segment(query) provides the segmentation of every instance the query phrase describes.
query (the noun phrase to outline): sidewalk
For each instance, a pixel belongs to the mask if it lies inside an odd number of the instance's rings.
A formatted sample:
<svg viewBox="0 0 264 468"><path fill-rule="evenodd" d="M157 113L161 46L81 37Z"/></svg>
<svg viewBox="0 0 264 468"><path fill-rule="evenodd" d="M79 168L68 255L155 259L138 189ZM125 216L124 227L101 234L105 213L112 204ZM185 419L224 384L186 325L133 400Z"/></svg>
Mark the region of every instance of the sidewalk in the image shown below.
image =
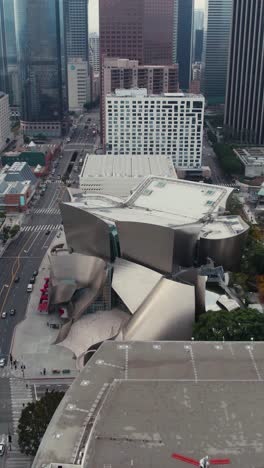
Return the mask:
<svg viewBox="0 0 264 468"><path fill-rule="evenodd" d="M33 291L30 296L26 314L24 321L19 323L15 330L11 347L11 351L13 359L19 362L16 370L13 365L11 371L14 376L21 378L40 378L43 374L43 369L46 368L46 373L45 378L54 377L63 377L62 370L69 368L70 372L67 377L74 377L77 375L75 355L69 350L63 347L52 344L57 337L58 331L47 326L47 322L60 323L59 318L53 315L42 315L38 310L38 306L40 295L40 290L44 282L44 278L49 276L49 264L48 255L46 254L40 267L39 271ZM61 374L52 374L53 369L61 370ZM24 375L21 369L22 364L25 366Z"/></svg>

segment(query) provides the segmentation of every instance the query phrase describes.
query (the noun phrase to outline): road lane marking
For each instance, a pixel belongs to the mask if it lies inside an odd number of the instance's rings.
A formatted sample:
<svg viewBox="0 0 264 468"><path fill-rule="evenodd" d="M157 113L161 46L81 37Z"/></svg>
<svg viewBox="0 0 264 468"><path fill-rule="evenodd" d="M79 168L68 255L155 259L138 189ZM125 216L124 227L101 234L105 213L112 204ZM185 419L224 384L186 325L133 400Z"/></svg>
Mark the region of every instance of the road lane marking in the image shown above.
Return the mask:
<svg viewBox="0 0 264 468"><path fill-rule="evenodd" d="M35 237L31 244L27 250L24 250L24 253L28 253L29 252L36 241L40 233L41 232L38 232Z"/></svg>
<svg viewBox="0 0 264 468"><path fill-rule="evenodd" d="M0 311L1 315L5 307L8 297L10 293L11 288L13 285L15 278L16 277L20 267L20 258L22 253L31 239L34 233L32 233L26 241L20 251L13 265L11 273L11 280L8 288L3 302L1 308L1 313ZM14 270L16 263L17 265L15 271Z"/></svg>

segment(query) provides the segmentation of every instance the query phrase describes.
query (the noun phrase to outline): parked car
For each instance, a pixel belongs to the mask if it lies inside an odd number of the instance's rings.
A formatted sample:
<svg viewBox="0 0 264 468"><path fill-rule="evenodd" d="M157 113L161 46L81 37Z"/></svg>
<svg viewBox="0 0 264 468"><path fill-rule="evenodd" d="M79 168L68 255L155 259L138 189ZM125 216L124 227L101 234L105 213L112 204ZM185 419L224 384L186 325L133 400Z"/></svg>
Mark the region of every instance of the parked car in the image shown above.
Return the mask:
<svg viewBox="0 0 264 468"><path fill-rule="evenodd" d="M3 456L5 452L5 444L4 443L0 443L0 456Z"/></svg>
<svg viewBox="0 0 264 468"><path fill-rule="evenodd" d="M29 284L35 284L35 278L36 277L32 276L29 282Z"/></svg>
<svg viewBox="0 0 264 468"><path fill-rule="evenodd" d="M1 316L3 320L4 319L7 317L7 312L5 311L3 311Z"/></svg>
<svg viewBox="0 0 264 468"><path fill-rule="evenodd" d="M9 311L10 316L14 316L16 314L16 310L17 309L14 308L10 309L10 313Z"/></svg>
<svg viewBox="0 0 264 468"><path fill-rule="evenodd" d="M38 275L38 270L35 270L33 273L33 277L37 277Z"/></svg>
<svg viewBox="0 0 264 468"><path fill-rule="evenodd" d="M5 366L6 362L5 358L3 357L4 358L0 358L0 368L3 368Z"/></svg>
<svg viewBox="0 0 264 468"><path fill-rule="evenodd" d="M27 292L30 293L33 291L33 285L32 284L28 284L27 288Z"/></svg>

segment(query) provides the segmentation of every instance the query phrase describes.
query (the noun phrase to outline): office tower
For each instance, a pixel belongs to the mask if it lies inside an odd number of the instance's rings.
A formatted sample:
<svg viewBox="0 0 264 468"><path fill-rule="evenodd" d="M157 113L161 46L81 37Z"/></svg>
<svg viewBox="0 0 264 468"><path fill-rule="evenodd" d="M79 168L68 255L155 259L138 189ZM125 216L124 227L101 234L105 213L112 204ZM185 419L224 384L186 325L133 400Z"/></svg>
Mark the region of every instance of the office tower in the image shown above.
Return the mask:
<svg viewBox="0 0 264 468"><path fill-rule="evenodd" d="M19 73L21 84L21 126L24 133L30 135L35 135L41 133L51 136L60 136L61 132L62 112L62 90L61 67L60 32L59 4L58 0L15 0L14 5Z"/></svg>
<svg viewBox="0 0 264 468"><path fill-rule="evenodd" d="M204 10L200 9L194 9L193 22L193 29L194 31L199 30L203 30L204 26Z"/></svg>
<svg viewBox="0 0 264 468"><path fill-rule="evenodd" d="M177 63L169 66L147 65L139 65L138 60L132 60L116 58L110 58L106 57L103 59L102 74L102 126L103 144L105 141L105 101L106 95L113 92L117 89L146 88L149 94L173 93L178 91L179 72Z"/></svg>
<svg viewBox="0 0 264 468"><path fill-rule="evenodd" d="M85 104L88 102L90 94L90 83L88 77L89 76L88 69L88 63L80 58L72 59L68 62L68 105L69 111L82 111Z"/></svg>
<svg viewBox="0 0 264 468"><path fill-rule="evenodd" d="M7 61L6 41L5 28L4 15L3 0L0 0L0 91L4 92L8 92L9 91L8 86L8 82Z"/></svg>
<svg viewBox="0 0 264 468"><path fill-rule="evenodd" d="M100 60L99 39L99 35L96 33L91 33L89 36L89 53L90 67L91 67L94 74L99 74L100 72Z"/></svg>
<svg viewBox="0 0 264 468"><path fill-rule="evenodd" d="M196 62L200 62L202 61L203 45L204 31L202 30L195 30L195 36L194 55L194 61Z"/></svg>
<svg viewBox="0 0 264 468"><path fill-rule="evenodd" d="M174 0L144 0L144 20L143 29L144 35L143 34L144 55L144 64L149 65L168 65L172 64L173 52L174 22ZM128 55L127 58L131 58Z"/></svg>
<svg viewBox="0 0 264 468"><path fill-rule="evenodd" d="M84 104L90 100L90 86L91 86L89 74L89 55L88 32L88 0L64 0L64 21L65 35L66 57L67 68L68 90L68 100L69 110L73 110L82 109Z"/></svg>
<svg viewBox="0 0 264 468"><path fill-rule="evenodd" d="M18 71L17 57L16 44L15 25L14 10L14 0L3 0L4 20L5 29L6 45L6 56L8 77L9 99L10 106L13 108L18 108L20 104L20 83Z"/></svg>
<svg viewBox="0 0 264 468"><path fill-rule="evenodd" d="M192 38L193 20L193 16L194 0L177 0L178 4L178 15L177 38L177 62L179 65L179 83L181 89L186 90L189 88L189 84L191 77L192 49Z"/></svg>
<svg viewBox="0 0 264 468"><path fill-rule="evenodd" d="M131 0L99 0L99 7L100 29L100 56L127 58L131 60L138 60L140 64L157 65L166 65L172 63L174 17L174 0Z"/></svg>
<svg viewBox="0 0 264 468"><path fill-rule="evenodd" d="M89 62L88 34L88 0L64 0L64 23L66 39L66 45L67 57L68 61L77 58L81 58L85 61Z"/></svg>
<svg viewBox="0 0 264 468"><path fill-rule="evenodd" d="M8 95L0 91L0 152L5 147L8 141L11 137L10 115L9 100Z"/></svg>
<svg viewBox="0 0 264 468"><path fill-rule="evenodd" d="M264 145L264 61L263 57L264 43L264 0L233 0L233 11L227 84L225 115L225 123L230 129L234 137L247 143L259 144Z"/></svg>
<svg viewBox="0 0 264 468"><path fill-rule="evenodd" d="M100 59L104 56L126 58L139 60L140 65L144 62L143 32L144 16L144 0L99 0L99 21L100 43Z"/></svg>
<svg viewBox="0 0 264 468"><path fill-rule="evenodd" d="M147 89L131 89L129 90L118 90L106 96L106 149L108 154L114 154L137 155L141 154L150 155L167 155L172 157L174 165L178 167L191 168L200 167L202 154L203 119L204 111L204 96L197 96L181 93L166 93L159 95L148 95Z"/></svg>
<svg viewBox="0 0 264 468"><path fill-rule="evenodd" d="M215 105L224 103L225 99L226 82L230 33L231 20L232 14L232 6L233 0L207 0L206 6L205 21L204 60L203 92L209 104Z"/></svg>

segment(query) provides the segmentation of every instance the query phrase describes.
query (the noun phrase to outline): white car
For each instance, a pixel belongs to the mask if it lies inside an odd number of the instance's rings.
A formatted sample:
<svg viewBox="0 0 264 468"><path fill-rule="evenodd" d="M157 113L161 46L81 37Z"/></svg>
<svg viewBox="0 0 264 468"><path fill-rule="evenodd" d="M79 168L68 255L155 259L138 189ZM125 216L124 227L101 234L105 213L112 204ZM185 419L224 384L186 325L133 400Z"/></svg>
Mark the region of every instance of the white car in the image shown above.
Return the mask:
<svg viewBox="0 0 264 468"><path fill-rule="evenodd" d="M5 365L5 358L0 358L0 368L3 368Z"/></svg>
<svg viewBox="0 0 264 468"><path fill-rule="evenodd" d="M5 319L7 317L7 313L8 312L4 311L2 313L2 318Z"/></svg>
<svg viewBox="0 0 264 468"><path fill-rule="evenodd" d="M3 456L5 451L5 444L4 443L0 443L0 456Z"/></svg>

